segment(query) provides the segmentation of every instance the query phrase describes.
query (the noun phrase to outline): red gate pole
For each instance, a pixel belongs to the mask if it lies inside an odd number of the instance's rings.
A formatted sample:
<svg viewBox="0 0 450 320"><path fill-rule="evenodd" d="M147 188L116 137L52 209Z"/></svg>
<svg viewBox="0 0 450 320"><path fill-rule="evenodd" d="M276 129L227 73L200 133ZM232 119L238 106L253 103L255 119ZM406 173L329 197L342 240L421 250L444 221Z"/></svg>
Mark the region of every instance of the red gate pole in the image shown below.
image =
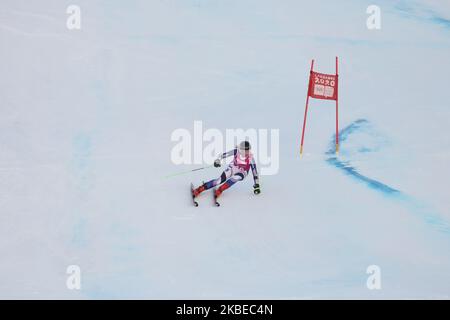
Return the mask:
<svg viewBox="0 0 450 320"><path fill-rule="evenodd" d="M338 69L338 57L336 57L336 154L340 153L339 152L339 137L338 120L338 92L339 88Z"/></svg>
<svg viewBox="0 0 450 320"><path fill-rule="evenodd" d="M310 74L310 76L308 82L308 88L306 101L305 108L304 119L303 124L301 141L300 152L300 156L302 156L303 150L304 137L306 124L307 114L309 101L310 89L311 74L313 70L314 62L314 58L311 63Z"/></svg>

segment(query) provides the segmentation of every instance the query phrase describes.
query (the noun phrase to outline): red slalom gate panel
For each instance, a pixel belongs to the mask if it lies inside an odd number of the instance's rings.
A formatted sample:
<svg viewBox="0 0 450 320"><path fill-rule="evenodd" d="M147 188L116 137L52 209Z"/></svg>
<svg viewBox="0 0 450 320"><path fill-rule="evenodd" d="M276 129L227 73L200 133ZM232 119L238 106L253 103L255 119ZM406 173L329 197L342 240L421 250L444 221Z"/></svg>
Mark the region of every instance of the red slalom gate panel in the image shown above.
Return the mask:
<svg viewBox="0 0 450 320"><path fill-rule="evenodd" d="M337 75L332 75L320 73L312 71L310 76L309 89L308 93L310 97L318 99L333 100L337 100L337 91L338 79Z"/></svg>
<svg viewBox="0 0 450 320"><path fill-rule="evenodd" d="M312 60L311 65L310 73L307 96L306 100L304 117L300 149L300 155L304 154L303 153L303 148L305 133L307 114L309 102L309 98L312 98L326 100L332 100L336 101L336 134L335 132L336 140L336 153L340 152L339 151L338 118L338 57L336 57L336 74L326 74L313 71L314 65L314 60Z"/></svg>

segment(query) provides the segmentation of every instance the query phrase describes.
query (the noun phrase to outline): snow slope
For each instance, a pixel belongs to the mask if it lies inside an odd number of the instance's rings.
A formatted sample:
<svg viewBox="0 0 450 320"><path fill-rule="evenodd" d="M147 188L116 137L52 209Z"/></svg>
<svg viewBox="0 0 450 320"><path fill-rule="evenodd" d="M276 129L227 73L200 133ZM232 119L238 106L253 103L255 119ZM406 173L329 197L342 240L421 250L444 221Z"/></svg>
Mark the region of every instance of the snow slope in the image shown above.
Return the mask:
<svg viewBox="0 0 450 320"><path fill-rule="evenodd" d="M450 7L446 1L378 1L382 14L382 30L370 31L366 28L366 9L372 1L177 0L41 1L2 0L0 14L0 298L79 299L120 298L448 298L450 294L450 209L448 195L450 148L449 131ZM250 178L224 194L221 208L212 207L209 193L199 198L200 208L191 207L187 186L220 175L220 170L212 169L166 179L166 175L198 166L175 166L171 160L171 133L178 128L192 129L195 120L201 120L207 128L263 128L280 130L280 173L261 178L262 195L253 196ZM341 153L337 159L333 153L334 104L311 100L303 159L297 155L310 61L313 57L320 72L334 72L334 56L340 56L340 93ZM66 289L66 267L78 264L82 271L82 291ZM66 29L66 7L71 4L81 6L82 30ZM370 264L381 267L382 290L368 290L366 269Z"/></svg>

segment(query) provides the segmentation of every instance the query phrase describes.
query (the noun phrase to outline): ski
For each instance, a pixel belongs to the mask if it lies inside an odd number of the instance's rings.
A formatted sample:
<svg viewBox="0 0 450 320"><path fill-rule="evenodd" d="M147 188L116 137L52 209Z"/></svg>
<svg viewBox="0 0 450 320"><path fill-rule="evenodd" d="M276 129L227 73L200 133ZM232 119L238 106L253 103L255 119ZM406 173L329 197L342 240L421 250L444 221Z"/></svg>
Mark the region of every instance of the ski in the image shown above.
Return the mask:
<svg viewBox="0 0 450 320"><path fill-rule="evenodd" d="M194 190L194 186L191 182L191 196L193 201L193 205L196 207L198 207L198 202L194 199L196 199L193 192Z"/></svg>

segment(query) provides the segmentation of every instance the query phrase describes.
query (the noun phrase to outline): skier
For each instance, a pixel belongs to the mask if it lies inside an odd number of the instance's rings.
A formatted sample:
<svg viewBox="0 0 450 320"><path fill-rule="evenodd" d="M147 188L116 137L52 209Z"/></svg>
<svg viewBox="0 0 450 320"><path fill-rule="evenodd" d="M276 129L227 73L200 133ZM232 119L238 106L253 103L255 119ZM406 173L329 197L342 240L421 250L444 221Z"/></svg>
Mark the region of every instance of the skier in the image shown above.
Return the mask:
<svg viewBox="0 0 450 320"><path fill-rule="evenodd" d="M223 172L219 178L207 182L193 190L193 196L194 198L204 191L220 185L215 191L214 197L217 198L221 195L223 191L235 184L236 182L244 180L248 174L250 167L252 171L254 182L254 194L259 194L260 190L258 174L255 162L251 150L251 144L247 141L243 141L234 149L224 153L217 158L214 162L215 167L221 167L221 160L230 156L234 156L233 160Z"/></svg>

